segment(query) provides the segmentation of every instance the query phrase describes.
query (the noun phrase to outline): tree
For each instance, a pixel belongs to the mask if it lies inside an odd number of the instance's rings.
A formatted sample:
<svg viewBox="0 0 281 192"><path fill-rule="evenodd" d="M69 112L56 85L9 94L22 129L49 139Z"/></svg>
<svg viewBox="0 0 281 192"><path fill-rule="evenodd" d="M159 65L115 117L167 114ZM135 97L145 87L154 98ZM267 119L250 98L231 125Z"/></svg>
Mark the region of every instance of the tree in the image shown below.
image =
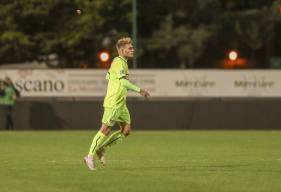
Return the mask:
<svg viewBox="0 0 281 192"><path fill-rule="evenodd" d="M254 1L244 0L191 0L187 1L179 0L150 0L142 1L138 0L138 51L139 67L165 67L169 68L186 67L192 68L213 67L215 63L224 57L227 49L235 48L240 49L244 56L256 61L258 65L263 67L268 61L272 55L279 56L276 50L280 47L280 40L276 38L280 30L280 20L281 14L276 10L281 4L280 0L258 0ZM36 60L45 62L52 67L78 67L81 63L89 67L97 67L97 53L103 49L114 53L116 38L131 34L132 14L132 0L30 0L1 0L0 9L0 63L10 63ZM76 15L76 9L82 9L82 15Z"/></svg>
<svg viewBox="0 0 281 192"><path fill-rule="evenodd" d="M186 68L186 61L188 64L189 68L193 68L194 63L201 55L204 50L204 45L208 40L212 34L212 31L207 29L204 25L199 26L195 28L196 27L185 26L173 27L173 20L171 15L167 16L167 17L165 22L161 25L159 30L158 30L153 33L151 42L149 42L149 46L151 50L156 49L160 49L164 51L164 52L168 52L172 50L176 50L177 57L179 58L181 68Z"/></svg>
<svg viewBox="0 0 281 192"><path fill-rule="evenodd" d="M46 62L53 67L79 67L79 63L85 63L89 66L94 67L97 61L97 54L102 48L102 43L105 38L109 36L113 39L127 32L130 25L129 18L130 11L124 11L130 5L130 1L126 0L120 0L114 1L106 0L102 1L78 0L62 0L58 1L52 0L26 0L24 1L16 0L1 3L0 8L0 22L0 49L1 63L11 62L30 61L34 60ZM118 17L118 13L123 11L127 14L123 17ZM82 15L76 15L76 9L82 9ZM57 62L58 66L52 66L54 58Z"/></svg>
<svg viewBox="0 0 281 192"><path fill-rule="evenodd" d="M173 61L173 67L177 67L186 68L186 67L193 68L195 63L202 55L205 50L206 44L216 36L218 30L216 21L217 19L215 13L218 13L220 3L216 0L203 1L183 1L171 2L174 4L168 5L164 4L168 10L162 9L169 13L168 16L161 18L164 20L158 19L160 26L157 28L153 28L151 37L142 44L142 48L147 52L159 53L159 56L174 57ZM165 60L171 62L169 59L162 59ZM158 55L153 54L154 57Z"/></svg>

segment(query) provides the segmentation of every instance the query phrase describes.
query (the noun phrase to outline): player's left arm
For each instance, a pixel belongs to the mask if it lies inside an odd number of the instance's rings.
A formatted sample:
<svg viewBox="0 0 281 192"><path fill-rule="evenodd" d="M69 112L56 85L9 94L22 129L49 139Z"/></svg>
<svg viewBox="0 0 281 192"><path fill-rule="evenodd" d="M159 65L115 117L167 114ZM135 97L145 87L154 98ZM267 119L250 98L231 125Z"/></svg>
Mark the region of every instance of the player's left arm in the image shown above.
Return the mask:
<svg viewBox="0 0 281 192"><path fill-rule="evenodd" d="M125 77L121 77L120 80L121 84L126 88L129 90L136 92L140 92L141 89L139 87L128 80L127 76L123 76Z"/></svg>
<svg viewBox="0 0 281 192"><path fill-rule="evenodd" d="M144 89L142 89L132 83L127 79L124 77L120 79L122 85L129 90L131 90L135 92L137 92L144 97L147 98L150 96L149 92Z"/></svg>
<svg viewBox="0 0 281 192"><path fill-rule="evenodd" d="M117 61L114 66L114 69L117 75L117 79L118 77L122 85L123 86L127 89L132 91L137 92L143 96L147 98L147 97L151 95L146 91L147 90L142 89L136 85L129 81L129 76L126 72L126 71L123 67L122 63Z"/></svg>
<svg viewBox="0 0 281 192"><path fill-rule="evenodd" d="M123 64L122 66L122 60L121 62L119 58L116 58L114 61L114 63L112 65L117 77L120 81L121 85L125 87L126 89L136 92L140 92L140 88L129 81L129 77L128 74L124 68Z"/></svg>

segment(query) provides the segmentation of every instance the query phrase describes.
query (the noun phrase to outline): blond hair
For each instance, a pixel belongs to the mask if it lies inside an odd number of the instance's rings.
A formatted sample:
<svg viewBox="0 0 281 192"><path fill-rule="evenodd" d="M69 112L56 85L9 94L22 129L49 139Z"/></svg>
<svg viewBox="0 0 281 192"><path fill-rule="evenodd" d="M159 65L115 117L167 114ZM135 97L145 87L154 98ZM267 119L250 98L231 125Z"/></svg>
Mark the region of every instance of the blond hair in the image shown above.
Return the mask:
<svg viewBox="0 0 281 192"><path fill-rule="evenodd" d="M124 37L120 39L119 39L116 44L116 48L119 49L123 47L127 44L132 44L132 39L129 37Z"/></svg>

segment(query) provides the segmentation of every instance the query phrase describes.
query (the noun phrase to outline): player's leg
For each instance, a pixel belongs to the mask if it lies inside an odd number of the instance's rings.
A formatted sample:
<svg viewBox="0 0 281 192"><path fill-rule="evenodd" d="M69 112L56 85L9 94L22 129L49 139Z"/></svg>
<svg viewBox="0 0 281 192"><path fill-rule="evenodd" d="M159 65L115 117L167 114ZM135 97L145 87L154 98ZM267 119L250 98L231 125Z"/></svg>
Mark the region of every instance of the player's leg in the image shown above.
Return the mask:
<svg viewBox="0 0 281 192"><path fill-rule="evenodd" d="M122 134L126 137L130 135L131 131L131 124L126 123L122 123L121 126L121 130Z"/></svg>
<svg viewBox="0 0 281 192"><path fill-rule="evenodd" d="M131 130L130 121L131 123L130 115L128 110L126 106L119 110L119 111L117 120L120 127L120 129L119 131L115 131L110 137L106 139L102 145L101 145L103 149L105 148L121 142L123 141L124 137L129 135Z"/></svg>
<svg viewBox="0 0 281 192"><path fill-rule="evenodd" d="M131 125L125 122L119 122L120 130L117 131L112 134L112 137L107 139L105 143L104 141L103 147L109 147L115 144L121 143L124 139L124 138L130 134L131 129Z"/></svg>
<svg viewBox="0 0 281 192"><path fill-rule="evenodd" d="M3 107L5 108L5 127L7 131L9 128L9 115L8 106Z"/></svg>
<svg viewBox="0 0 281 192"><path fill-rule="evenodd" d="M130 115L128 110L126 106L124 106L124 107L118 110L116 114L116 120L117 120L120 127L120 130L116 131L109 136L103 143L100 148L96 153L100 160L103 165L107 164L106 163L105 156L105 150L106 148L118 143L121 143L123 140L125 136L129 135L130 129L131 131L130 124L131 120L130 119Z"/></svg>
<svg viewBox="0 0 281 192"><path fill-rule="evenodd" d="M110 147L114 145L122 142L126 136L128 136L130 132L131 128L130 129L130 124L124 123L119 123L120 129L121 130L116 131L109 136L111 137L108 137L96 152L97 155L102 165L105 166L106 164L105 151L107 147Z"/></svg>
<svg viewBox="0 0 281 192"><path fill-rule="evenodd" d="M84 161L90 170L95 170L95 165L94 156L102 143L103 143L105 137L109 134L110 130L110 127L107 125L106 124L102 124L100 129L94 137L88 154L85 158L84 156Z"/></svg>
<svg viewBox="0 0 281 192"><path fill-rule="evenodd" d="M131 124L129 124L126 122L120 122L119 125L120 127L120 131L117 132L119 132L118 137L107 144L109 146L111 146L115 144L120 143L124 140L125 137L129 136L129 135L131 131Z"/></svg>
<svg viewBox="0 0 281 192"><path fill-rule="evenodd" d="M106 147L111 146L112 143L120 138L121 132L121 128L120 130L113 132L104 142L101 147L105 148Z"/></svg>
<svg viewBox="0 0 281 192"><path fill-rule="evenodd" d="M122 138L121 130L119 130L114 132L103 142L103 143L100 147L96 152L97 155L102 165L105 166L106 164L105 151L106 147L112 146L112 145L122 141L120 138Z"/></svg>
<svg viewBox="0 0 281 192"><path fill-rule="evenodd" d="M95 170L95 167L94 156L104 141L105 137L109 134L110 131L112 126L114 125L114 120L113 122L115 111L116 110L109 109L105 109L102 121L102 124L100 129L94 137L88 154L84 159L85 162L90 170Z"/></svg>
<svg viewBox="0 0 281 192"><path fill-rule="evenodd" d="M109 133L111 129L111 127L105 124L102 124L100 129L97 133L93 139L88 155L88 156L92 156L92 157L94 156L96 152L104 141L105 138Z"/></svg>
<svg viewBox="0 0 281 192"><path fill-rule="evenodd" d="M122 142L125 136L129 135L130 129L130 124L124 123L126 122L119 122L118 125L119 123L120 130L114 132L110 135L111 136L107 138L102 145L101 148L104 148L109 147L115 144L120 143Z"/></svg>
<svg viewBox="0 0 281 192"><path fill-rule="evenodd" d="M8 122L7 128L13 129L14 127L13 119L12 112L13 109L12 106L8 106L7 109L8 110L7 113L7 124Z"/></svg>

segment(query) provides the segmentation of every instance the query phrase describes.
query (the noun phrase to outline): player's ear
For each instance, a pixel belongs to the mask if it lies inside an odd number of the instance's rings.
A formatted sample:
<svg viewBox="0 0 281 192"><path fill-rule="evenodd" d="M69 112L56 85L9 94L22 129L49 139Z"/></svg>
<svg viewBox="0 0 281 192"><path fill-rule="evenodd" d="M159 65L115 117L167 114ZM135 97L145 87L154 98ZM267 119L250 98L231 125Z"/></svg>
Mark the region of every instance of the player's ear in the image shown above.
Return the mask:
<svg viewBox="0 0 281 192"><path fill-rule="evenodd" d="M118 53L124 54L123 53L123 51L121 47L120 47L117 49Z"/></svg>
<svg viewBox="0 0 281 192"><path fill-rule="evenodd" d="M121 46L120 50L122 54L123 56L124 54L124 50Z"/></svg>

